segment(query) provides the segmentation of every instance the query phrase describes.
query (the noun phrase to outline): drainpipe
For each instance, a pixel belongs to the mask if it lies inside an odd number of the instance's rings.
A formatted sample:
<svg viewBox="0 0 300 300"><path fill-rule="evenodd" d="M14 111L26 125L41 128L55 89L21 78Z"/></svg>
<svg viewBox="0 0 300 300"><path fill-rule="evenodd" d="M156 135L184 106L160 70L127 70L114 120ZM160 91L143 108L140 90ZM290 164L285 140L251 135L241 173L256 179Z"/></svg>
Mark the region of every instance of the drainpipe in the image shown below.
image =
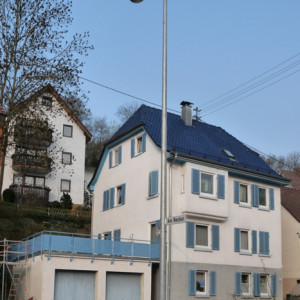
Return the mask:
<svg viewBox="0 0 300 300"><path fill-rule="evenodd" d="M172 231L172 225L169 225L168 228L168 270L167 275L168 273L167 280L167 299L170 300L171 284L171 251ZM169 170L169 189L168 208L168 216L169 218L172 217L172 167L175 162L177 158L177 153L175 153L174 160L170 163Z"/></svg>

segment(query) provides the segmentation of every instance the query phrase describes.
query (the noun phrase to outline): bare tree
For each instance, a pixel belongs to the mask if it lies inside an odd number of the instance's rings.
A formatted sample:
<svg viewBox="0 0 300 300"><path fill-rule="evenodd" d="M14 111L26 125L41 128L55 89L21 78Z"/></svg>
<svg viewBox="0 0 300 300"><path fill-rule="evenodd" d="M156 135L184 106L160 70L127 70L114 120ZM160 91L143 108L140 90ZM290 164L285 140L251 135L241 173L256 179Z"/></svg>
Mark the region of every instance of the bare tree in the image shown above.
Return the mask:
<svg viewBox="0 0 300 300"><path fill-rule="evenodd" d="M263 158L269 166L271 166L274 170L278 171L279 170L287 170L294 171L300 168L300 153L299 151L295 151L290 153L285 156L277 156L273 154L271 154L267 156L263 156Z"/></svg>
<svg viewBox="0 0 300 300"><path fill-rule="evenodd" d="M300 152L294 151L296 152L292 152L287 155L285 160L286 162L286 164L289 170L295 170L300 168Z"/></svg>
<svg viewBox="0 0 300 300"><path fill-rule="evenodd" d="M83 64L80 60L80 56L85 56L92 47L88 43L88 33L76 34L68 41L64 39L72 22L71 13L72 2L68 0L0 0L0 31L1 35L0 44L0 103L6 111L6 120L2 124L3 128L2 139L2 162L0 178L0 193L2 189L4 162L9 141L10 132L9 127L21 108L23 110L22 102L43 87L49 84L58 92L79 115L83 113L85 109L84 101L87 99L80 89L81 82L79 77Z"/></svg>
<svg viewBox="0 0 300 300"><path fill-rule="evenodd" d="M136 112L140 105L136 102L130 102L132 103L127 103L122 105L118 107L117 112L116 114L119 120L123 123L124 123Z"/></svg>

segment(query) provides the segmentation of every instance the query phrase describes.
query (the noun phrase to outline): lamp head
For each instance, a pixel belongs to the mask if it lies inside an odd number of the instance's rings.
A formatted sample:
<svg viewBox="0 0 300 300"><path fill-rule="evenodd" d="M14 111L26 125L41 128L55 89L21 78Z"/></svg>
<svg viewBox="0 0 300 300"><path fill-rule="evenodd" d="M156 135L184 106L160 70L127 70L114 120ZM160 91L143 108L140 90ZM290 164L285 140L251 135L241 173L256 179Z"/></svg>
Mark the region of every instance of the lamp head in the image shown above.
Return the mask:
<svg viewBox="0 0 300 300"><path fill-rule="evenodd" d="M129 0L134 3L139 3L143 1L144 0Z"/></svg>

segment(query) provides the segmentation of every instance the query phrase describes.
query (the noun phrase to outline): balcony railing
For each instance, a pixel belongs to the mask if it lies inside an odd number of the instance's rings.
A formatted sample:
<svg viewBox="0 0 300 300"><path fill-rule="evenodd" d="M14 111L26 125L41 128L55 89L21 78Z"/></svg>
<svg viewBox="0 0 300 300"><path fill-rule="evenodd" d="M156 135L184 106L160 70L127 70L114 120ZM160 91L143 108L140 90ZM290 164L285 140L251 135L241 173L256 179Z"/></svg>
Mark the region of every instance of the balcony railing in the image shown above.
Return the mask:
<svg viewBox="0 0 300 300"><path fill-rule="evenodd" d="M46 156L42 156L30 155L22 153L16 153L12 155L13 169L14 170L18 172L28 172L36 174L44 175L50 172L51 170L51 164L52 160L48 157Z"/></svg>
<svg viewBox="0 0 300 300"><path fill-rule="evenodd" d="M27 124L19 123L15 125L14 132L14 138L16 143L22 145L31 145L40 148L46 148L50 146L52 142L52 136L53 130L51 129L45 124L35 126L31 126Z"/></svg>
<svg viewBox="0 0 300 300"><path fill-rule="evenodd" d="M42 206L47 206L49 199L50 188L46 187L23 185L21 185L13 184L9 187L15 191L17 203L22 204L32 204Z"/></svg>
<svg viewBox="0 0 300 300"><path fill-rule="evenodd" d="M93 263L95 258L105 256L113 261L115 257L129 259L130 259L132 263L135 258L148 260L150 262L153 260L158 262L160 255L160 244L151 242L152 241L117 238L117 240L112 239L110 240L99 239L95 236L82 234L47 231L43 231L25 239L21 242L7 249L9 254L9 261L19 261L28 257L31 256L33 260L35 256L40 255L42 260L45 254L49 261L53 255L61 255L68 256L71 262L75 256L82 256L90 258Z"/></svg>

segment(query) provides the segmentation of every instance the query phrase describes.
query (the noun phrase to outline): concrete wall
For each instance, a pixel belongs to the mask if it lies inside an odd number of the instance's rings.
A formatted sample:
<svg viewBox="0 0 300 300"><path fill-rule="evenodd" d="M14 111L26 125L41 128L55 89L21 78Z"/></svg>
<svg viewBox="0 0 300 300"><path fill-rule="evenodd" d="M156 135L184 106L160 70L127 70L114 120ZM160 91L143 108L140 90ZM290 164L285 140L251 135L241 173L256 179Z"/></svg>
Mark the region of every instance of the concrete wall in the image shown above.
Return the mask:
<svg viewBox="0 0 300 300"><path fill-rule="evenodd" d="M58 102L54 100L50 110L44 110L44 114L40 113L42 118L48 118L48 122L54 130L53 133L53 142L48 149L50 156L54 162L54 168L51 173L47 174L45 177L45 186L48 186L51 190L49 197L49 201L59 200L61 195L64 194L60 191L61 179L71 180L71 189L70 194L74 204L83 204L84 181L85 165L85 152L86 138L83 132L70 116L68 116L66 112ZM5 165L3 186L3 190L9 187L13 182L14 171L12 169L12 161L11 156L14 152L14 147L10 147L5 160ZM62 164L62 152L72 152L72 164L68 165ZM69 125L73 126L73 134L72 138L63 136L63 125Z"/></svg>
<svg viewBox="0 0 300 300"><path fill-rule="evenodd" d="M289 294L297 284L297 280L300 279L300 241L299 237L297 233L300 233L300 225L298 221L282 206L282 240L283 262L283 287L284 299L286 299L286 294Z"/></svg>

